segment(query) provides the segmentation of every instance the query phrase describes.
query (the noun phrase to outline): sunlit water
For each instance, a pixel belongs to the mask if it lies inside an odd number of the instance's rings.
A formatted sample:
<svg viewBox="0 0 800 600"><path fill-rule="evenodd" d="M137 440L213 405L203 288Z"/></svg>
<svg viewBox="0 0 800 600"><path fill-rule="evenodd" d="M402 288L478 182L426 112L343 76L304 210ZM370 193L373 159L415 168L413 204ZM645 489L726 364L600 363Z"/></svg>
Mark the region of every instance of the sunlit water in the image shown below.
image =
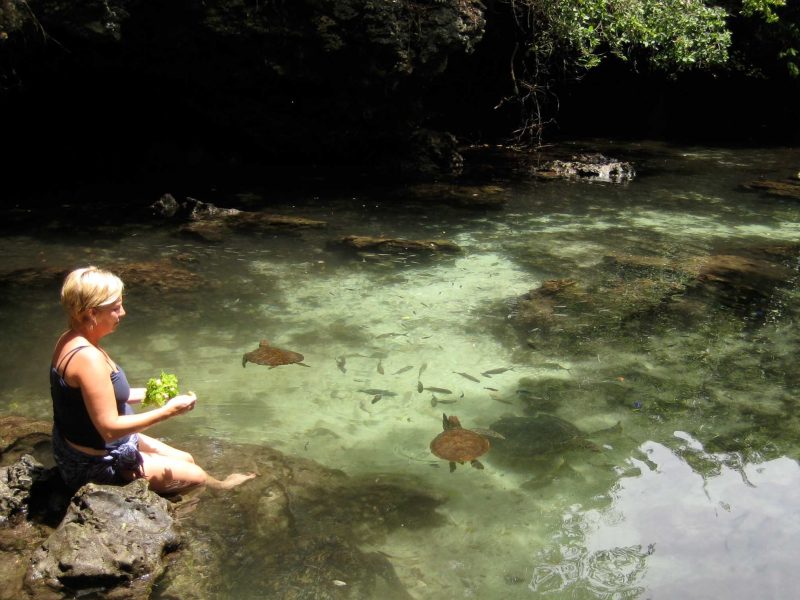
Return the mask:
<svg viewBox="0 0 800 600"><path fill-rule="evenodd" d="M268 445L352 474L393 472L413 476L447 499L440 509L447 523L434 531L398 530L381 546L414 598L789 598L800 581L793 557L800 556L800 471L798 464L797 292L791 279L770 292L768 302L739 311L712 303L699 318L680 320L655 308L632 325L604 302L576 317L576 307L562 307L572 328L522 331L513 326L514 299L550 279L574 279L607 294L615 294L606 256L624 254L683 260L738 248L800 243L800 203L740 190L738 184L761 177L780 179L798 171L800 152L784 149L733 150L636 145L609 149L636 159L640 177L625 186L501 179L488 182L506 187L510 201L502 211L477 211L405 202L403 190L356 189L331 194L323 187L288 199L261 191L271 211L324 220L329 226L297 235L237 233L214 245L179 235L174 225L81 227L45 220L37 230L5 232L0 242L0 271L45 266L61 267L170 259L203 278L201 289L176 293L132 287L126 298L127 318L105 345L136 384L163 370L178 373L182 388L197 392L198 409L155 430L180 445L180 437L210 437ZM53 341L64 324L55 286L7 286L0 307L5 351L0 356L0 412L50 417L46 372ZM590 434L598 452L580 446L522 466L482 457L483 471L460 465L453 474L428 448L441 429L442 412L458 415L465 427L488 427L501 416L531 414L537 410L555 414ZM328 242L348 234L447 239L464 249L456 256L352 255L336 251ZM242 353L255 349L261 339L304 354L307 366L241 366ZM453 392L418 392L418 382ZM238 198L253 210L257 202L249 195ZM202 198L223 205L234 203L232 198Z"/></svg>

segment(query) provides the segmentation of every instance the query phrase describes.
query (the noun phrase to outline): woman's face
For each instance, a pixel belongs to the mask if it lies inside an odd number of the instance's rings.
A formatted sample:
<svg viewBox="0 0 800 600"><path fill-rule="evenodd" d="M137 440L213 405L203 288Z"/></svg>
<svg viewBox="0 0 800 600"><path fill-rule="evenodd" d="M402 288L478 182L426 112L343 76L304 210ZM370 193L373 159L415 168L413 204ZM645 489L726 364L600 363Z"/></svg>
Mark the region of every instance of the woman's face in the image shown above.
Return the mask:
<svg viewBox="0 0 800 600"><path fill-rule="evenodd" d="M124 309L122 299L118 299L112 303L93 309L93 313L96 323L95 328L102 335L113 332L117 327L122 318L126 313Z"/></svg>

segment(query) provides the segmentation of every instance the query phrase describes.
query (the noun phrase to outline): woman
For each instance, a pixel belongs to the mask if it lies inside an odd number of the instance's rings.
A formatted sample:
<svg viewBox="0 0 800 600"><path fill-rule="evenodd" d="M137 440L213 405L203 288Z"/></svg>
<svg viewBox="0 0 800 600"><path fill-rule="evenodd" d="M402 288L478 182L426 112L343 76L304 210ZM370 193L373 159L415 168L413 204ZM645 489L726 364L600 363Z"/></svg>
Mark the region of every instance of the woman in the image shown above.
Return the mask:
<svg viewBox="0 0 800 600"><path fill-rule="evenodd" d="M128 404L143 401L146 388L131 388L123 371L99 345L101 339L114 331L124 315L122 281L110 272L90 266L72 271L65 279L61 292L61 301L69 317L69 329L59 338L53 354L50 377L54 416L53 444L56 463L66 483L76 488L90 481L101 483L123 483L144 476L155 492L172 492L192 486L205 484L215 488L229 489L253 478L255 474L231 474L222 481L213 478L195 463L191 455L141 433L150 426L193 409L197 400L193 393L176 396L160 407L137 415Z"/></svg>

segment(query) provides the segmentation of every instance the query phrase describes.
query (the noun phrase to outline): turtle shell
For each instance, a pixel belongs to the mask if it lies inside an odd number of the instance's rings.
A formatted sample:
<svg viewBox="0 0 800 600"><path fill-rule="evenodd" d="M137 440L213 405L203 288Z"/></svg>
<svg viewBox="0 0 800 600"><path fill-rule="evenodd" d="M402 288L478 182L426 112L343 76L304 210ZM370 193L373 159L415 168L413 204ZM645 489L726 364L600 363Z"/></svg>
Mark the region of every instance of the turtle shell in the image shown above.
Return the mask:
<svg viewBox="0 0 800 600"><path fill-rule="evenodd" d="M245 366L247 362L274 367L289 364L300 363L304 360L304 356L300 353L271 346L267 340L262 340L257 349L243 354L242 365Z"/></svg>
<svg viewBox="0 0 800 600"><path fill-rule="evenodd" d="M496 455L500 456L519 457L533 457L556 453L588 444L583 433L575 425L556 416L544 413L539 413L533 416L519 417L504 417L491 424L491 429L501 434L504 439L499 440L495 445Z"/></svg>
<svg viewBox="0 0 800 600"><path fill-rule="evenodd" d="M447 461L463 463L474 460L487 452L490 447L489 441L484 437L476 432L461 428L452 428L442 432L433 439L430 445L431 452L438 457Z"/></svg>

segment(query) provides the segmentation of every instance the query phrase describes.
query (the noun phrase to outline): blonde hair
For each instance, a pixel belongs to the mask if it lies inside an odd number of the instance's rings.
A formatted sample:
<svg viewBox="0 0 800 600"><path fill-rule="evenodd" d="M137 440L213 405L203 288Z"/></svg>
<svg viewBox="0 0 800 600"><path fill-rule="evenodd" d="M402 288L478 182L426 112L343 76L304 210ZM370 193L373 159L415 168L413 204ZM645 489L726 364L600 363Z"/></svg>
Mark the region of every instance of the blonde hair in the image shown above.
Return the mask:
<svg viewBox="0 0 800 600"><path fill-rule="evenodd" d="M66 276L61 291L61 303L67 313L70 326L79 325L89 319L88 310L109 305L121 299L124 289L124 285L120 278L108 271L94 266L90 266L83 268L75 269Z"/></svg>

